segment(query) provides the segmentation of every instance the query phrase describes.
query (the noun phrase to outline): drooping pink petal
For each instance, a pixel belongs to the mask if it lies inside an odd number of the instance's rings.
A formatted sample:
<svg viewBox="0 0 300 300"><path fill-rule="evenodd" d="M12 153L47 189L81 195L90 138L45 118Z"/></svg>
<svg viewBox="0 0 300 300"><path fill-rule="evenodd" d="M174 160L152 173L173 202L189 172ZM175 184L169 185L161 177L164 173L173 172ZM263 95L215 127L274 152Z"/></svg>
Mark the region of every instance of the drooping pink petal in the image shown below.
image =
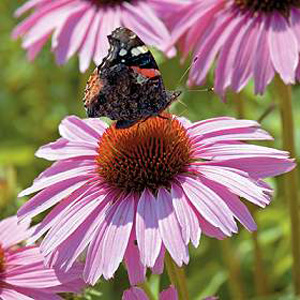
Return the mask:
<svg viewBox="0 0 300 300"><path fill-rule="evenodd" d="M154 265L151 269L151 270L153 274L162 274L164 270L164 264L165 252L165 248L163 244L162 244L159 255Z"/></svg>
<svg viewBox="0 0 300 300"><path fill-rule="evenodd" d="M170 194L164 189L160 188L158 192L157 198L155 204L156 211L160 233L163 242L166 248L178 266L181 266L183 262L187 264L189 260L189 256L187 247L184 242L182 236L179 224L173 207L172 206L172 199Z"/></svg>
<svg viewBox="0 0 300 300"><path fill-rule="evenodd" d="M148 298L144 291L140 288L136 287L131 287L131 288L123 292L122 300L148 300Z"/></svg>
<svg viewBox="0 0 300 300"><path fill-rule="evenodd" d="M237 51L232 67L233 68L232 79L232 87L234 91L239 92L243 89L248 82L251 76L253 76L253 63L256 55L255 51L258 40L257 34L257 30L259 25L259 21L254 18L248 23L250 23L242 38L239 46L241 46L239 51Z"/></svg>
<svg viewBox="0 0 300 300"><path fill-rule="evenodd" d="M33 183L32 186L22 191L17 197L22 197L38 191L53 185L57 183L63 182L66 178L69 179L73 178L78 180L80 177L84 177L87 179L92 176L92 174L95 168L92 161L82 161L78 160L77 162L71 159L69 160L65 160L59 161L55 163L45 171L38 176Z"/></svg>
<svg viewBox="0 0 300 300"><path fill-rule="evenodd" d="M55 266L59 266L63 271L67 272L72 267L76 260L79 256L87 247L93 238L95 233L100 226L105 217L106 212L107 212L110 205L109 201L112 195L109 194L106 198L102 200L99 204L80 226L52 252L47 256L45 258L45 262L50 266L52 262Z"/></svg>
<svg viewBox="0 0 300 300"><path fill-rule="evenodd" d="M235 218L245 227L250 231L255 231L257 228L255 222L246 206L241 201L238 196L235 195L231 192L224 186L215 181L204 179L202 179L203 183L210 187L213 190L221 197L228 207L232 212Z"/></svg>
<svg viewBox="0 0 300 300"><path fill-rule="evenodd" d="M99 205L105 197L100 190L83 197L75 202L70 210L65 214L64 219L59 222L54 226L50 230L46 236L41 244L41 250L44 256L51 252L71 235L88 217Z"/></svg>
<svg viewBox="0 0 300 300"><path fill-rule="evenodd" d="M178 294L176 288L174 286L170 286L169 288L161 292L160 295L159 299L162 300L178 300Z"/></svg>
<svg viewBox="0 0 300 300"><path fill-rule="evenodd" d="M101 249L106 257L104 261L103 266L104 271L103 274L106 279L111 278L119 265L122 261L127 247L133 224L134 214L134 198L131 194L128 197L123 199L121 204L118 207L104 235L103 240L103 246Z"/></svg>
<svg viewBox="0 0 300 300"><path fill-rule="evenodd" d="M87 261L85 266L84 277L86 281L94 285L102 274L107 279L112 277L114 273L123 259L128 243L133 223L133 217L134 199L132 195L128 195L126 198L122 199L121 203L117 203L112 206L107 214L106 220L102 224L97 233L88 250L87 257Z"/></svg>
<svg viewBox="0 0 300 300"><path fill-rule="evenodd" d="M253 69L254 74L255 90L256 93L263 94L267 85L270 83L274 76L275 71L273 65L271 61L270 52L268 41L268 19L262 16L263 20L258 31L258 37L259 35L257 46L255 53ZM264 65L262 66L262 61Z"/></svg>
<svg viewBox="0 0 300 300"><path fill-rule="evenodd" d="M74 32L78 22L84 15L84 14L89 7L84 3L80 6L73 12L69 15L65 22L60 27L56 29L52 44L52 48L55 54L57 64L64 64L67 60L68 51L72 46L72 41Z"/></svg>
<svg viewBox="0 0 300 300"><path fill-rule="evenodd" d="M184 178L183 177L179 177L180 182L183 189L188 198L193 205L204 218L209 222L216 227L221 229L226 235L230 236L232 233L237 232L237 226L234 220L232 213L219 195L218 195L212 190L207 186L203 184L200 180L196 180L188 177Z"/></svg>
<svg viewBox="0 0 300 300"><path fill-rule="evenodd" d="M191 240L194 246L198 247L201 235L201 231L197 217L188 202L188 200L180 187L175 184L173 184L171 189L172 203L175 210L178 221L182 229L182 233L183 239L186 244Z"/></svg>
<svg viewBox="0 0 300 300"><path fill-rule="evenodd" d="M125 254L124 259L129 279L130 285L137 285L144 282L146 278L146 269L145 265L141 263L140 254L139 250L136 244L136 238L132 232Z"/></svg>
<svg viewBox="0 0 300 300"><path fill-rule="evenodd" d="M296 68L298 64L299 55L299 51L296 37L289 25L284 17L277 13L274 13L271 18L269 27L268 38L268 42L270 50L270 54L272 62L276 71L278 72L282 79L286 84L290 84L295 82L295 74Z"/></svg>
<svg viewBox="0 0 300 300"><path fill-rule="evenodd" d="M70 58L80 49L81 45L83 45L85 41L86 36L93 18L95 11L92 7L87 7L87 9L81 18L79 18L77 23L74 27L74 29L70 37L70 45L67 50L66 58L67 60Z"/></svg>
<svg viewBox="0 0 300 300"><path fill-rule="evenodd" d="M101 17L101 15L95 12L84 42L81 47L79 51L79 66L80 70L82 73L86 71L87 70L94 55L96 47L95 43Z"/></svg>
<svg viewBox="0 0 300 300"><path fill-rule="evenodd" d="M159 254L161 247L162 240L161 239L158 224L156 213L155 202L156 200L152 193L146 189L142 194L139 200L137 208L136 221L136 234L138 247L140 252L141 260L144 265L148 267L153 267L156 260Z"/></svg>
<svg viewBox="0 0 300 300"><path fill-rule="evenodd" d="M190 72L190 78L193 82L198 83L202 83L213 61L216 56L222 45L226 40L228 36L234 28L237 21L235 20L234 16L227 16L223 16L223 21L220 25L203 44L201 48L198 51L197 55L198 59L196 61L193 65Z"/></svg>
<svg viewBox="0 0 300 300"><path fill-rule="evenodd" d="M233 65L235 58L240 46L240 42L243 36L249 25L244 26L246 21L243 16L237 16L239 19L239 21L228 37L221 50L220 49L220 54L218 60L215 72L215 78L214 87L216 92L223 96L224 96L226 88L230 85L232 81Z"/></svg>
<svg viewBox="0 0 300 300"><path fill-rule="evenodd" d="M73 179L68 179L57 183L48 188L45 189L32 198L21 207L18 212L18 217L23 218L32 217L46 210L54 205L63 199L82 186L86 183L86 178L78 177Z"/></svg>

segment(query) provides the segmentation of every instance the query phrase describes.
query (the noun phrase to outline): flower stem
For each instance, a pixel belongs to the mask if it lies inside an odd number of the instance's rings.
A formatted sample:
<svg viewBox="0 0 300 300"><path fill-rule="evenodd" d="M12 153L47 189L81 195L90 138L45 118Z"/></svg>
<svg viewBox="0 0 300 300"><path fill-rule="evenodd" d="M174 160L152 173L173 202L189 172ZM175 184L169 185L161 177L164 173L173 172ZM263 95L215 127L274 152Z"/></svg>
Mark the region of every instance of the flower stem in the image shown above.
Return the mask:
<svg viewBox="0 0 300 300"><path fill-rule="evenodd" d="M258 232L256 231L251 234L253 246L254 256L254 276L255 288L257 296L264 296L268 294L268 279L264 268L262 252L260 243L258 237ZM231 284L230 288L233 295L239 299L245 298L244 288L242 283L241 278L240 262L237 255L236 250L232 249L229 241L223 242L223 252L229 254L231 258L232 262L228 262L230 283ZM237 117L241 119L247 119L245 107L245 101L249 100L251 99L245 99L246 96L239 94L234 93L233 97L235 104ZM255 216L257 208L254 206L250 205L248 206L255 220ZM272 109L270 108L267 109L260 118L261 120L265 117L271 112L274 107L272 104ZM231 254L234 253L234 256Z"/></svg>
<svg viewBox="0 0 300 300"><path fill-rule="evenodd" d="M298 179L297 176L297 170L296 168L284 175L284 194L288 202L291 221L291 239L292 243L293 265L293 277L294 287L296 295L300 295L300 231L299 208L299 200L297 188ZM290 152L291 157L296 157L294 134L294 130L292 100L292 95L291 86L285 85L281 79L277 76L275 80L278 96L279 105L281 117L283 144L283 149Z"/></svg>
<svg viewBox="0 0 300 300"><path fill-rule="evenodd" d="M165 263L168 275L171 282L176 288L179 296L179 300L189 300L188 293L186 279L184 271L184 269L178 267L171 257L168 252L166 252L165 259Z"/></svg>
<svg viewBox="0 0 300 300"><path fill-rule="evenodd" d="M240 262L237 251L232 246L231 242L228 238L224 240L219 242L221 243L223 259L228 269L229 280L228 284L231 295L231 299L237 299L241 300L246 299L242 279L240 267Z"/></svg>
<svg viewBox="0 0 300 300"><path fill-rule="evenodd" d="M146 280L145 282L144 282L140 284L138 284L138 287L142 288L146 294L148 296L149 300L156 300L156 299L149 287L148 283L147 282Z"/></svg>

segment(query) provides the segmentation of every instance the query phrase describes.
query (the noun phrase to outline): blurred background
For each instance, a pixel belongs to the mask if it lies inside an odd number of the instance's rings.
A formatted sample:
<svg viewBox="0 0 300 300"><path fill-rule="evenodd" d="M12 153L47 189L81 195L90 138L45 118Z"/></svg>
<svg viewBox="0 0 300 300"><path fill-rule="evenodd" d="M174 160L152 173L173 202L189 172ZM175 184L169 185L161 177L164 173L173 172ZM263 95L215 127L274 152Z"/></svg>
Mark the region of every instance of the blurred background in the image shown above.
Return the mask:
<svg viewBox="0 0 300 300"><path fill-rule="evenodd" d="M23 2L16 0L1 0L0 5L0 64L1 68L0 77L0 219L14 214L26 199L17 199L18 192L30 185L32 181L50 163L34 157L34 152L42 145L58 138L57 126L65 116L73 114L85 118L82 102L83 91L88 77L94 66L84 74L79 73L77 58L73 58L65 66L57 66L51 53L49 43L33 63L27 62L26 53L22 50L20 40L16 42L11 39L11 31L17 23L13 16L13 11ZM198 249L191 248L191 259L186 271L191 299L201 299L210 295L217 295L222 299L296 299L292 297L290 223L286 201L281 189L282 184L281 177L269 181L275 190L273 202L264 210L251 207L258 225L258 232L252 235L243 228L234 237L224 241L219 241L203 236ZM166 60L160 53L154 50L154 54L161 69L167 89L184 89L181 103L177 102L171 108L171 112L185 116L194 121L224 115L257 120L274 104L275 108L262 121L262 126L275 137L275 141L261 144L278 148L282 146L278 108L276 108L272 85L267 89L267 93L262 97L253 96L251 84L238 95L228 95L226 103L222 102L213 92L190 91L178 82L190 63L180 64L179 59ZM80 299L120 299L122 293L129 285L124 267L119 269L114 280L107 282L101 281L97 286L88 289ZM300 87L293 86L293 98L296 133L296 140L300 142ZM152 274L150 278L151 289L157 290L168 285L168 279L165 274L160 278ZM297 161L300 156L300 143L297 142ZM212 81L208 81L206 87L212 87Z"/></svg>

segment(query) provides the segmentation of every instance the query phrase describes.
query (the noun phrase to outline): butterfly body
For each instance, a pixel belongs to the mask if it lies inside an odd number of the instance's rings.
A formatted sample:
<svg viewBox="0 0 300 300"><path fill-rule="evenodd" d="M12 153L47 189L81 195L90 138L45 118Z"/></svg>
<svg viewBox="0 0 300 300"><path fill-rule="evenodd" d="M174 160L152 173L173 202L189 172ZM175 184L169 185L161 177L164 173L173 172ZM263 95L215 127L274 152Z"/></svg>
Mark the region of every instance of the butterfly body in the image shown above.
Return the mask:
<svg viewBox="0 0 300 300"><path fill-rule="evenodd" d="M117 121L116 128L126 128L131 126L137 122L157 115L168 107L179 95L180 91L170 92L165 89L161 75L157 65L150 51L135 33L126 28L117 28L109 37L110 48L107 57L102 61L101 65L94 70L88 81L83 101L87 110L88 117L99 117L104 116Z"/></svg>

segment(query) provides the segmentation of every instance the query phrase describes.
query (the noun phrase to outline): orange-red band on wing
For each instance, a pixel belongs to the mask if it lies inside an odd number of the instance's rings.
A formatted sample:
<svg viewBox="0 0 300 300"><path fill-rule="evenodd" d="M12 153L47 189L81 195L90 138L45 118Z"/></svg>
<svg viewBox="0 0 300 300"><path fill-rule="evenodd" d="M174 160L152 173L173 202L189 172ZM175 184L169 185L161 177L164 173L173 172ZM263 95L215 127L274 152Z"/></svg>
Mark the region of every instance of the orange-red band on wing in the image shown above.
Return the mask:
<svg viewBox="0 0 300 300"><path fill-rule="evenodd" d="M155 69L140 68L135 66L132 66L131 68L138 73L146 77L151 78L158 76L162 75L161 74L159 70Z"/></svg>

